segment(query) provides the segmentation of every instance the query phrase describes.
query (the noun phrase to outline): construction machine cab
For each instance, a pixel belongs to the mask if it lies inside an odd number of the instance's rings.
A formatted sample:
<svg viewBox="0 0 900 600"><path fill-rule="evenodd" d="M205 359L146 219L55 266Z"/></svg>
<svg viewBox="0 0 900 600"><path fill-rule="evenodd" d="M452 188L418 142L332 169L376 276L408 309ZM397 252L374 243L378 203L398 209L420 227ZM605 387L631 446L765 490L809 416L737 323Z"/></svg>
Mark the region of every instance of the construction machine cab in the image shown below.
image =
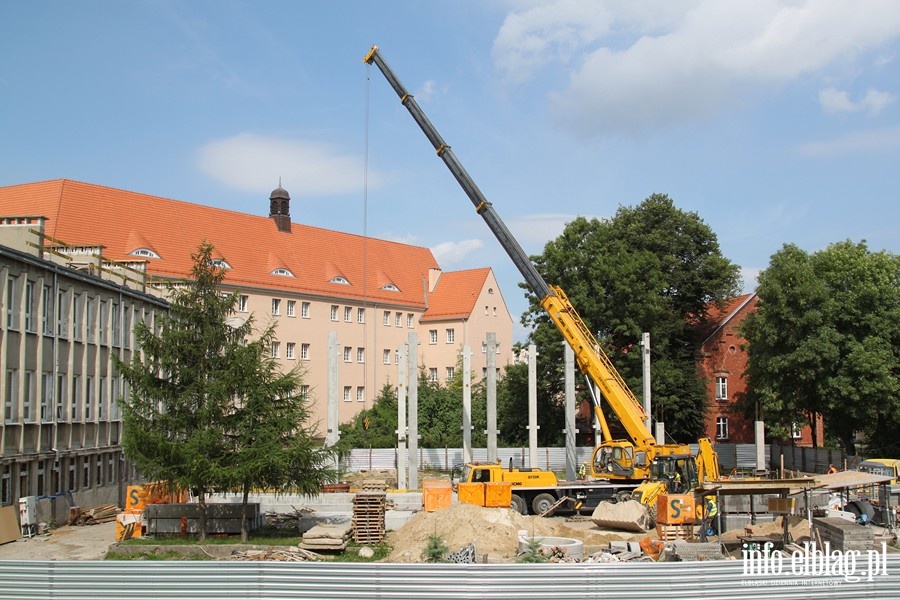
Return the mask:
<svg viewBox="0 0 900 600"><path fill-rule="evenodd" d="M662 482L665 486L668 493L685 493L700 486L695 458L688 454L672 454L670 455L658 455L651 464L651 480Z"/></svg>

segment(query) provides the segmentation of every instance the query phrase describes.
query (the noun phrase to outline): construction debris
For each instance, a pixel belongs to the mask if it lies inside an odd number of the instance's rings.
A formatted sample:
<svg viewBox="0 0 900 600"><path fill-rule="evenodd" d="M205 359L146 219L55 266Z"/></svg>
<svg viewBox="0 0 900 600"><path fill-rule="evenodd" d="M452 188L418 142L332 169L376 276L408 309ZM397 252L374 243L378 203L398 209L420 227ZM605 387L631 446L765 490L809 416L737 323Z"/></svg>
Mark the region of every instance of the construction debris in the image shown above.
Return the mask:
<svg viewBox="0 0 900 600"><path fill-rule="evenodd" d="M450 553L447 558L447 562L462 564L474 564L476 561L475 545L472 543L456 552Z"/></svg>
<svg viewBox="0 0 900 600"><path fill-rule="evenodd" d="M92 525L102 523L115 521L118 513L122 510L114 504L104 504L93 508L87 509L75 506L69 509L69 515L67 521L67 525Z"/></svg>
<svg viewBox="0 0 900 600"><path fill-rule="evenodd" d="M630 500L623 502L600 502L593 512L591 519L594 524L601 528L640 532L646 532L650 527L652 522L646 506L636 500Z"/></svg>
<svg viewBox="0 0 900 600"><path fill-rule="evenodd" d="M284 549L249 550L243 551L234 551L228 560L249 561L268 561L297 562L318 561L323 559L319 554L295 547L289 547Z"/></svg>
<svg viewBox="0 0 900 600"><path fill-rule="evenodd" d="M346 524L329 524L317 525L312 528L303 534L300 546L304 550L327 551L342 551L347 548L352 531L352 525Z"/></svg>

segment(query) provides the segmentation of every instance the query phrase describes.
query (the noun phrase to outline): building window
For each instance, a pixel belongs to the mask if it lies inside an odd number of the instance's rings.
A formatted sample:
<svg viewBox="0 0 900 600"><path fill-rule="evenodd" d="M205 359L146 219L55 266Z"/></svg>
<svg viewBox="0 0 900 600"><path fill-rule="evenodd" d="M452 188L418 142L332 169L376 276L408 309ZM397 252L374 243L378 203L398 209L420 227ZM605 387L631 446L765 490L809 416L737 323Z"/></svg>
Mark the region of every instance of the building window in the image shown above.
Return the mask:
<svg viewBox="0 0 900 600"><path fill-rule="evenodd" d="M99 310L99 336L100 344L105 345L108 338L107 333L109 325L108 321L109 305L107 301L101 299Z"/></svg>
<svg viewBox="0 0 900 600"><path fill-rule="evenodd" d="M455 367L447 367L446 370L446 374L447 380L448 380L452 379L455 375Z"/></svg>
<svg viewBox="0 0 900 600"><path fill-rule="evenodd" d="M358 308L357 311L357 323L362 324L366 323L365 322L365 309L363 308Z"/></svg>
<svg viewBox="0 0 900 600"><path fill-rule="evenodd" d="M295 317L295 305L297 303L293 300L288 300L287 303L287 316L290 317Z"/></svg>
<svg viewBox="0 0 900 600"><path fill-rule="evenodd" d="M7 423L16 421L18 417L18 371L15 369L8 369L7 372L5 401L4 406L4 418Z"/></svg>
<svg viewBox="0 0 900 600"><path fill-rule="evenodd" d="M302 343L301 346L301 357L300 355L301 360L310 360L310 343Z"/></svg>
<svg viewBox="0 0 900 600"><path fill-rule="evenodd" d="M93 411L95 394L94 393L94 382L93 377L86 377L86 386L85 409L85 421L89 421L93 420Z"/></svg>
<svg viewBox="0 0 900 600"><path fill-rule="evenodd" d="M300 386L300 395L301 399L305 401L308 400L309 396L309 385L305 384Z"/></svg>
<svg viewBox="0 0 900 600"><path fill-rule="evenodd" d="M16 279L10 275L7 280L7 300L6 304L7 308L7 329L12 330L18 330L17 316L17 305L15 301L15 287Z"/></svg>
<svg viewBox="0 0 900 600"><path fill-rule="evenodd" d="M352 308L348 306L344 308L344 322L351 322L352 320Z"/></svg>
<svg viewBox="0 0 900 600"><path fill-rule="evenodd" d="M359 385L356 389L356 398L358 402L364 402L365 400L365 388Z"/></svg>
<svg viewBox="0 0 900 600"><path fill-rule="evenodd" d="M44 335L52 335L51 310L52 288L49 286L43 286L42 299L42 331Z"/></svg>
<svg viewBox="0 0 900 600"><path fill-rule="evenodd" d="M401 327L402 325L402 313L398 312L396 312L394 318L394 326L397 327Z"/></svg>
<svg viewBox="0 0 900 600"><path fill-rule="evenodd" d="M35 373L32 371L25 371L23 402L23 420L26 422L33 422L35 419L35 412L34 410L36 397L35 380Z"/></svg>
<svg viewBox="0 0 900 600"><path fill-rule="evenodd" d="M436 368L429 368L429 381L435 383L438 381L438 369Z"/></svg>
<svg viewBox="0 0 900 600"><path fill-rule="evenodd" d="M487 342L483 340L481 348L482 353L485 353L486 355L487 349Z"/></svg>
<svg viewBox="0 0 900 600"><path fill-rule="evenodd" d="M792 438L797 439L802 438L802 434L803 424L795 422L791 424L791 434Z"/></svg>
<svg viewBox="0 0 900 600"><path fill-rule="evenodd" d="M293 273L289 270L284 268L277 268L271 272L271 274L277 276L290 277L294 277Z"/></svg>
<svg viewBox="0 0 900 600"><path fill-rule="evenodd" d="M455 329L446 329L446 340L448 344L452 344L455 343Z"/></svg>
<svg viewBox="0 0 900 600"><path fill-rule="evenodd" d="M330 310L330 320L333 321L337 321L338 319L338 306L336 305L331 305Z"/></svg>
<svg viewBox="0 0 900 600"><path fill-rule="evenodd" d="M34 304L35 299L34 294L34 282L30 281L26 281L25 286L24 313L25 311L25 332L36 332L36 316Z"/></svg>
<svg viewBox="0 0 900 600"><path fill-rule="evenodd" d="M728 425L728 417L717 417L716 422L716 440L727 440L729 436Z"/></svg>
<svg viewBox="0 0 900 600"><path fill-rule="evenodd" d="M411 314L407 314L407 328L412 329L414 326L414 315L410 313Z"/></svg>
<svg viewBox="0 0 900 600"><path fill-rule="evenodd" d="M294 354L295 346L295 342L286 342L286 359L291 359L291 360L295 358Z"/></svg>
<svg viewBox="0 0 900 600"><path fill-rule="evenodd" d="M489 316L489 306L485 304L484 313L485 316Z"/></svg>
<svg viewBox="0 0 900 600"><path fill-rule="evenodd" d="M383 325L386 326L390 326L390 315L391 315L390 311L384 311L383 316Z"/></svg>
<svg viewBox="0 0 900 600"><path fill-rule="evenodd" d="M271 344L271 357L274 358L279 358L280 356L280 342L274 340Z"/></svg>
<svg viewBox="0 0 900 600"><path fill-rule="evenodd" d="M73 340L82 340L81 324L81 294L74 294L72 304L72 320Z"/></svg>
<svg viewBox="0 0 900 600"><path fill-rule="evenodd" d="M390 349L384 349L383 352L383 364L389 365L390 363Z"/></svg>
<svg viewBox="0 0 900 600"><path fill-rule="evenodd" d="M95 342L97 325L97 299L93 297L88 297L87 302L86 326L87 330L87 340L92 343Z"/></svg>
<svg viewBox="0 0 900 600"><path fill-rule="evenodd" d="M272 316L279 316L280 314L280 310L281 300L279 299L273 298L272 301Z"/></svg>
<svg viewBox="0 0 900 600"><path fill-rule="evenodd" d="M343 352L343 359L345 363L347 363L351 362L351 356L352 348L348 346L349 347L344 347Z"/></svg>
<svg viewBox="0 0 900 600"><path fill-rule="evenodd" d="M344 386L343 391L343 399L346 403L347 402L351 401L351 386Z"/></svg>
<svg viewBox="0 0 900 600"><path fill-rule="evenodd" d="M41 403L40 408L41 415L40 417L42 422L52 422L53 418L52 408L53 392L53 374L49 372L42 373Z"/></svg>
<svg viewBox="0 0 900 600"><path fill-rule="evenodd" d="M238 298L237 312L248 312L248 299L249 299L247 295L240 295Z"/></svg>
<svg viewBox="0 0 900 600"><path fill-rule="evenodd" d="M716 400L727 400L728 396L727 391L727 377L721 376L716 376Z"/></svg>
<svg viewBox="0 0 900 600"><path fill-rule="evenodd" d="M357 348L357 363L364 363L365 361L365 349L363 348Z"/></svg>
<svg viewBox="0 0 900 600"><path fill-rule="evenodd" d="M432 344L437 344L438 339L437 330L429 330L429 343Z"/></svg>
<svg viewBox="0 0 900 600"><path fill-rule="evenodd" d="M67 422L68 413L66 409L66 396L67 388L65 384L65 376L60 374L61 375L57 375L57 392L58 392L56 408L56 417L58 422Z"/></svg>
<svg viewBox="0 0 900 600"><path fill-rule="evenodd" d="M301 303L301 317L304 318L310 318L310 303L305 301Z"/></svg>
<svg viewBox="0 0 900 600"><path fill-rule="evenodd" d="M334 276L329 282L344 285L349 285L349 282L345 277L341 276Z"/></svg>

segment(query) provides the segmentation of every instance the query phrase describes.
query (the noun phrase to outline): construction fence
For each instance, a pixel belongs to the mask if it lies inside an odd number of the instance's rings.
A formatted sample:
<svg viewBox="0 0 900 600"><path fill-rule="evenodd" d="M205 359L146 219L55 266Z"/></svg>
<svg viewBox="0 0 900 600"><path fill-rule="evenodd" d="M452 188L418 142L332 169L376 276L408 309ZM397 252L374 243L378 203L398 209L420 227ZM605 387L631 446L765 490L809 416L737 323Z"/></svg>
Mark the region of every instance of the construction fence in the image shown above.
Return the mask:
<svg viewBox="0 0 900 600"><path fill-rule="evenodd" d="M630 600L687 599L816 599L830 598L846 600L896 598L900 585L900 554L888 554L873 568L863 554L856 564L830 568L827 575L820 570L799 571L787 559L778 573L748 571L743 560L643 563L518 564L422 564L313 562L177 561L0 561L0 599L82 599L185 598L200 599L241 598L394 599L455 599L544 598L580 600L607 598L626 598Z"/></svg>

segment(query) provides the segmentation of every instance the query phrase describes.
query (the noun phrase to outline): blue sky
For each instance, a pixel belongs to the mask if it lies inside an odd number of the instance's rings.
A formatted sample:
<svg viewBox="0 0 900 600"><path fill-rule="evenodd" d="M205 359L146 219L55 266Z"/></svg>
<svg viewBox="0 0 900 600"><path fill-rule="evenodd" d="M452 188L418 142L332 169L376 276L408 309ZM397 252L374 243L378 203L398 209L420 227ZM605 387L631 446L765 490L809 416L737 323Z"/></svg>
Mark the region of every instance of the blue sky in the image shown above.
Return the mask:
<svg viewBox="0 0 900 600"><path fill-rule="evenodd" d="M374 42L529 254L536 254L576 215L606 218L654 193L668 193L680 209L696 212L717 233L723 253L743 268L746 291L753 290L756 275L785 242L813 252L841 239L867 240L871 249L898 252L900 169L900 5L895 0L575 1L228 1L106 0L0 2L0 185L66 178L267 216L269 192L281 182L291 194L294 222L428 246L446 270L492 266L516 323L526 307L517 272L379 72L361 61Z"/></svg>

